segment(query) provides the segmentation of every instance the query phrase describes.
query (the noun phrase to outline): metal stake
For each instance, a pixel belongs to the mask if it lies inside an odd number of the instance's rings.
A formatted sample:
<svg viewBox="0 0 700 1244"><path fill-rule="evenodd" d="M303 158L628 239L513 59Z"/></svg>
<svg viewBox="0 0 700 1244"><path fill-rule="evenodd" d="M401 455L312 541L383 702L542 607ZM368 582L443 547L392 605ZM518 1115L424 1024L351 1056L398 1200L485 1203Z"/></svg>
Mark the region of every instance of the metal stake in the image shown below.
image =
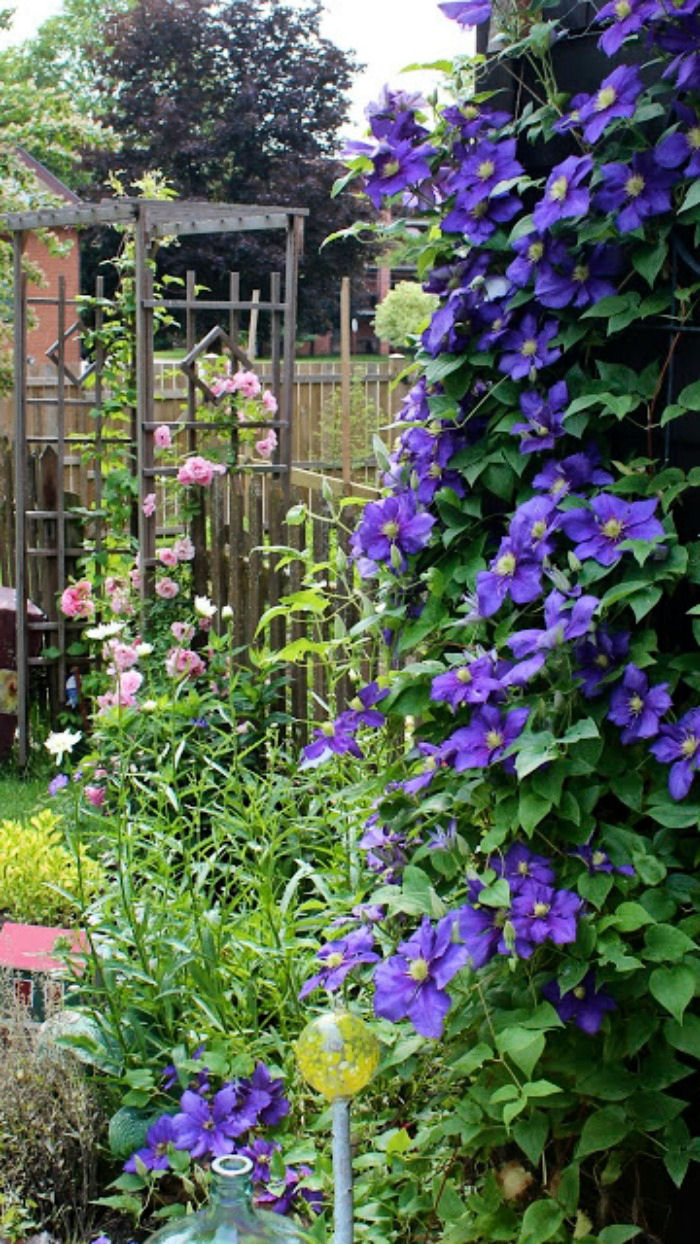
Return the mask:
<svg viewBox="0 0 700 1244"><path fill-rule="evenodd" d="M334 1178L334 1244L353 1244L353 1184L350 1130L350 1102L348 1098L335 1098L332 1103L332 1143Z"/></svg>

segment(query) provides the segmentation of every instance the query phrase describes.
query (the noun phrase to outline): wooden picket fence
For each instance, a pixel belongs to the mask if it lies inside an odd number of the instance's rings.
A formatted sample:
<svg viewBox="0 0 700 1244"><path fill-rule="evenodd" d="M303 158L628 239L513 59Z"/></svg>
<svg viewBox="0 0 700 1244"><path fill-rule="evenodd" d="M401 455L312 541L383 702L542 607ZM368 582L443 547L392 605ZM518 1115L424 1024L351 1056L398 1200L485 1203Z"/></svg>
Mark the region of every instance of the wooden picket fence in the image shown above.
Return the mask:
<svg viewBox="0 0 700 1244"><path fill-rule="evenodd" d="M343 420L340 362L317 360L296 360L293 385L292 460L295 465L307 470L333 475L341 471ZM404 359L380 359L351 364L349 411L352 479L372 486L377 479L373 443L376 436L389 445L395 436L392 427L405 392L405 384L397 379L404 365ZM83 504L92 504L91 473L80 452L76 439L94 434L93 405L89 384L81 388L65 385L65 490L83 497ZM27 385L32 437L56 437L56 371L36 367L30 370ZM165 423L181 419L186 395L186 378L176 363L160 362L155 366L155 418ZM13 394L0 397L0 437L13 438ZM264 386L272 380L271 364L262 362L255 366Z"/></svg>

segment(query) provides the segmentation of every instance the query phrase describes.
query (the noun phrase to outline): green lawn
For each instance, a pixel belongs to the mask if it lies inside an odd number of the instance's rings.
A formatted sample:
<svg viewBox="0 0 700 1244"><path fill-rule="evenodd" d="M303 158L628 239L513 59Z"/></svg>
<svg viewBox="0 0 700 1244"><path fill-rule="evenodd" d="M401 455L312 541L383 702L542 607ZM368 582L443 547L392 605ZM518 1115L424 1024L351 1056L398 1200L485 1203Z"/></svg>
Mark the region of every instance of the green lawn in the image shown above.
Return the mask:
<svg viewBox="0 0 700 1244"><path fill-rule="evenodd" d="M34 775L24 778L17 774L13 766L6 762L0 764L0 821L7 819L22 819L31 814L37 807L38 803L46 797L48 782L53 774L44 772L39 776Z"/></svg>

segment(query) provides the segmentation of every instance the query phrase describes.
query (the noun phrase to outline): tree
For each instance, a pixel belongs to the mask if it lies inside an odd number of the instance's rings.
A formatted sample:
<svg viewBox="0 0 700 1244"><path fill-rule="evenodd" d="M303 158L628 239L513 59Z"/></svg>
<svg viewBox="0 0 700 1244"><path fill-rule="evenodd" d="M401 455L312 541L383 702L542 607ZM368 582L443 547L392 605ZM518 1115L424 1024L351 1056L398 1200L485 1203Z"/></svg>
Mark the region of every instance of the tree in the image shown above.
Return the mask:
<svg viewBox="0 0 700 1244"><path fill-rule="evenodd" d="M106 121L121 138L119 169L126 182L156 168L170 179L181 196L238 202L278 203L310 207L300 288L302 317L309 326L323 327L336 303L338 277L356 267L361 259L353 241L341 242L319 255L324 236L347 225L355 213L354 205L330 200L330 191L338 169L334 159L356 62L319 34L321 4L311 0L302 9L276 0L232 0L218 5L208 0L142 0L124 11L112 4L104 13L98 34L88 34L84 53L94 71L94 90ZM195 266L199 279L215 290L221 289L226 270L237 265L252 285L259 285L270 268L283 266L282 242L272 234L235 242L215 237L182 244L168 257L171 272ZM89 158L94 182L102 183L113 161L109 151Z"/></svg>
<svg viewBox="0 0 700 1244"><path fill-rule="evenodd" d="M2 88L3 108L0 118L0 213L53 205L54 198L40 187L33 172L22 159L17 148L22 148L65 180L76 180L70 173L78 165L80 151L95 143L105 150L111 142L109 132L97 122L77 112L68 93L49 86L40 87L27 71L27 63L20 53L12 49L0 53L0 84ZM0 391L8 388L11 381L11 351L10 330L13 271L12 245L7 236L0 236ZM28 277L37 284L41 282L42 274L35 266L27 267ZM11 10L0 10L0 29L8 29ZM50 247L59 245L48 233L44 238Z"/></svg>

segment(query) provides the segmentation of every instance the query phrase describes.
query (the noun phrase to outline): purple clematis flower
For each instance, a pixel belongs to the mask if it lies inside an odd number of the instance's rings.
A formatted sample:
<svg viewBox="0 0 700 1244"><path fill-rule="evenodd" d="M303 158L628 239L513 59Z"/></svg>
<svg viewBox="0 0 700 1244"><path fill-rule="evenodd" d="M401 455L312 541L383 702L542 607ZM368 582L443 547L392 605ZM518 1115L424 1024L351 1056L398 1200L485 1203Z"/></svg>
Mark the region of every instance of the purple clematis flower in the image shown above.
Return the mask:
<svg viewBox="0 0 700 1244"><path fill-rule="evenodd" d="M314 767L326 762L333 754L338 755L350 754L361 759L363 754L355 739L355 732L358 727L357 714L352 711L346 711L332 722L328 722L315 729L313 740L302 749L302 768Z"/></svg>
<svg viewBox="0 0 700 1244"><path fill-rule="evenodd" d="M537 946L549 939L557 945L569 944L577 939L577 919L583 905L579 896L572 891L555 889L551 886L528 880L523 886L519 894L513 899L511 919L517 935Z"/></svg>
<svg viewBox="0 0 700 1244"><path fill-rule="evenodd" d="M443 119L451 126L458 131L462 138L468 140L480 137L487 131L500 130L513 118L507 112L494 109L487 103L479 103L470 99L442 109Z"/></svg>
<svg viewBox="0 0 700 1244"><path fill-rule="evenodd" d="M515 546L522 552L540 562L554 551L554 533L560 524L561 516L550 497L543 496L535 496L523 503L516 509L509 526L508 536Z"/></svg>
<svg viewBox="0 0 700 1244"><path fill-rule="evenodd" d="M590 501L590 508L580 508L566 512L561 519L562 529L575 545L575 554L581 562L591 557L603 566L613 566L622 555L620 543L632 539L651 541L663 537L664 531L660 522L652 517L658 504L657 498L634 502L630 502L610 494L602 493Z"/></svg>
<svg viewBox="0 0 700 1244"><path fill-rule="evenodd" d="M418 185L430 176L430 160L436 153L435 148L426 143L416 144L412 139L396 138L391 134L371 144L365 143L348 144L347 155L360 154L368 156L373 163L373 172L366 177L364 191L378 210L384 198L392 196L409 187Z"/></svg>
<svg viewBox="0 0 700 1244"><path fill-rule="evenodd" d="M352 551L355 558L367 557L373 564L387 563L394 569L402 572L406 567L406 556L420 551L427 544L436 518L425 511L418 510L415 498L409 491L398 495L388 497L378 502L370 502L365 508L361 522L352 537Z"/></svg>
<svg viewBox="0 0 700 1244"><path fill-rule="evenodd" d="M463 233L473 245L477 246L488 240L496 230L497 226L512 219L520 209L521 203L517 195L507 194L486 198L474 193L469 198L457 203L443 220L440 227L444 233Z"/></svg>
<svg viewBox="0 0 700 1244"><path fill-rule="evenodd" d="M476 577L476 591L479 617L491 617L501 606L508 595L518 604L528 603L540 596L542 569L531 550L524 547L516 540L509 536L503 538L497 555L490 564L489 570L479 572Z"/></svg>
<svg viewBox="0 0 700 1244"><path fill-rule="evenodd" d="M572 850L570 854L579 858L585 863L589 874L593 875L599 872L603 872L609 874L616 873L627 876L635 876L635 869L630 865L614 865L605 851L598 847L593 846L589 843L581 845Z"/></svg>
<svg viewBox="0 0 700 1244"><path fill-rule="evenodd" d="M682 127L661 139L655 150L656 163L666 169L674 169L685 165L685 177L700 177L700 120L693 110L677 103L676 110L681 119Z"/></svg>
<svg viewBox="0 0 700 1244"><path fill-rule="evenodd" d="M255 1124L256 1119L253 1111L241 1114L238 1110L239 1091L235 1084L227 1084L216 1093L212 1101L190 1090L184 1092L181 1099L181 1111L172 1118L175 1148L188 1150L193 1158L209 1156L221 1157L234 1151L234 1138L242 1134Z"/></svg>
<svg viewBox="0 0 700 1244"><path fill-rule="evenodd" d="M579 120L582 125L584 137L588 143L596 143L611 121L621 118L628 118L634 115L637 99L643 88L639 70L635 67L621 65L616 68L603 81L598 91L578 107Z"/></svg>
<svg viewBox="0 0 700 1244"><path fill-rule="evenodd" d="M549 343L558 331L558 324L554 321L546 321L539 330L536 317L531 313L527 313L523 317L518 328L510 330L503 339L502 344L505 350L498 363L499 370L510 375L513 380L532 377L536 371L557 361L561 354L561 349L550 347Z"/></svg>
<svg viewBox="0 0 700 1244"><path fill-rule="evenodd" d="M644 28L648 17L652 15L655 6L653 0L610 0L597 14L595 20L601 22L610 19L611 23L603 32L598 43L608 56L614 56L627 37L638 32Z"/></svg>
<svg viewBox="0 0 700 1244"><path fill-rule="evenodd" d="M133 1153L124 1164L124 1171L130 1173L138 1173L138 1163L148 1170L166 1170L170 1168L169 1148L170 1144L176 1147L177 1135L173 1116L164 1114L153 1123L146 1133L146 1146Z"/></svg>
<svg viewBox="0 0 700 1244"><path fill-rule="evenodd" d="M602 683L616 668L629 652L629 632L611 633L603 623L594 635L579 642L575 647L575 655L579 668L575 671L582 680L581 691L586 698L592 698L599 694L602 689Z"/></svg>
<svg viewBox="0 0 700 1244"><path fill-rule="evenodd" d="M532 280L543 267L565 262L568 255L567 247L559 240L533 232L515 240L512 245L512 250L516 252L517 258L511 262L506 271L507 277L516 288L523 288Z"/></svg>
<svg viewBox="0 0 700 1244"><path fill-rule="evenodd" d="M446 0L437 6L449 19L457 21L460 25L468 29L484 23L490 19L492 10L491 0Z"/></svg>
<svg viewBox="0 0 700 1244"><path fill-rule="evenodd" d="M669 791L673 799L680 800L688 794L696 771L700 765L700 709L692 709L678 720L676 724L665 724L660 727L660 737L651 746L650 750L661 763L671 764L669 776Z"/></svg>
<svg viewBox="0 0 700 1244"><path fill-rule="evenodd" d="M613 483L613 476L598 467L600 456L595 448L587 452L581 452L570 456L560 461L550 460L533 479L533 487L538 490L548 492L552 499L558 503L566 496L577 495L580 489L586 485L591 484L598 486Z"/></svg>
<svg viewBox="0 0 700 1244"><path fill-rule="evenodd" d="M275 1141L267 1141L261 1138L257 1138L247 1145L237 1149L237 1153L249 1158L253 1165L250 1177L253 1182L267 1184L270 1179L270 1164L273 1154L281 1151L281 1145Z"/></svg>
<svg viewBox="0 0 700 1244"><path fill-rule="evenodd" d="M603 990L596 990L594 971L589 971L578 986L562 994L556 980L548 981L542 988L543 995L555 1008L561 1020L565 1023L571 1020L583 1031L590 1035L594 1035L599 1031L605 1014L616 1009L616 1004L610 994Z"/></svg>
<svg viewBox="0 0 700 1244"><path fill-rule="evenodd" d="M446 755L453 757L453 767L457 772L488 767L500 761L504 752L522 733L530 712L529 708L516 708L504 715L494 706L485 705L473 714L470 724L455 731L446 741L444 745ZM503 764L506 771L512 772L514 768L514 758L509 756Z"/></svg>
<svg viewBox="0 0 700 1244"><path fill-rule="evenodd" d="M431 686L430 699L435 702L445 702L455 711L459 705L466 703L474 704L486 702L494 691L501 691L501 682L494 677L493 662L490 657L484 656L460 666L455 667L433 679Z"/></svg>
<svg viewBox="0 0 700 1244"><path fill-rule="evenodd" d="M618 247L599 244L591 249L587 255L581 252L576 263L569 255L561 268L556 268L548 264L541 267L535 283L535 295L544 307L557 309L567 306L584 307L596 303L603 298L615 294L616 286L609 278L618 274L622 264L622 256Z"/></svg>
<svg viewBox="0 0 700 1244"><path fill-rule="evenodd" d="M676 22L663 22L653 32L654 39L662 49L673 54L673 58L662 75L664 79L672 79L679 90L696 90L700 85L700 21L694 12L687 12L681 16L678 5L673 5Z"/></svg>
<svg viewBox="0 0 700 1244"><path fill-rule="evenodd" d="M374 936L370 929L362 928L345 937L326 944L319 951L316 957L323 962L324 968L305 982L298 996L302 999L321 986L330 992L335 992L342 984L349 973L358 965L379 961L380 957L374 950Z"/></svg>
<svg viewBox="0 0 700 1244"><path fill-rule="evenodd" d="M365 824L365 831L358 844L361 850L366 851L366 863L370 870L378 874L386 884L399 881L406 862L405 850L406 841L403 836L378 823L378 817L375 812Z"/></svg>
<svg viewBox="0 0 700 1244"><path fill-rule="evenodd" d="M508 909L480 906L475 895L475 905L465 905L458 911L458 929L468 955L468 961L473 970L477 970L486 965L496 954L509 955L511 950L507 943L505 931L508 920ZM483 888L483 883L479 883L479 888ZM521 957L529 957L527 953Z"/></svg>
<svg viewBox="0 0 700 1244"><path fill-rule="evenodd" d="M503 857L495 856L489 857L489 864L499 876L504 877L509 883L511 895L516 896L528 881L543 885L550 885L556 880L551 861L532 852L522 842L514 842Z"/></svg>
<svg viewBox="0 0 700 1244"><path fill-rule="evenodd" d="M447 914L434 928L425 916L419 928L408 941L398 944L398 954L379 964L374 973L375 993L374 1008L376 1015L394 1022L407 1017L421 1036L437 1039L442 1035L445 1017L451 1007L451 1000L444 987L468 960L467 948L452 941L455 917Z"/></svg>
<svg viewBox="0 0 700 1244"><path fill-rule="evenodd" d="M59 791L69 785L69 780L68 776L62 773L58 773L48 784L48 792L51 797L56 796Z"/></svg>
<svg viewBox="0 0 700 1244"><path fill-rule="evenodd" d="M533 214L533 221L537 230L542 231L548 229L558 220L583 216L588 212L590 205L590 191L586 182L593 168L593 159L589 156L571 156L555 167L548 177L542 199L536 204Z"/></svg>
<svg viewBox="0 0 700 1244"><path fill-rule="evenodd" d="M654 737L659 731L660 718L672 707L672 701L667 691L668 683L662 683L650 688L646 675L635 665L630 663L625 670L621 684L614 689L611 696L608 719L622 727L621 740L623 744L635 743L639 740Z"/></svg>
<svg viewBox="0 0 700 1244"><path fill-rule="evenodd" d="M520 450L523 454L552 448L556 439L564 434L563 419L569 400L567 385L562 380L551 387L546 398L535 390L523 392L519 398L521 410L527 422L514 424L511 430L512 435L521 435Z"/></svg>
<svg viewBox="0 0 700 1244"><path fill-rule="evenodd" d="M505 676L504 681L507 685L523 685L543 667L547 653L569 640L577 639L586 634L599 601L596 597L586 595L574 600L569 599L556 589L547 596L544 605L545 629L527 629L511 633L508 643L518 662Z"/></svg>
<svg viewBox="0 0 700 1244"><path fill-rule="evenodd" d="M613 212L616 226L623 233L640 227L647 218L671 210L670 190L677 179L677 174L657 164L654 151L636 152L629 164L615 162L601 165L603 183L596 196L596 206L605 212Z"/></svg>
<svg viewBox="0 0 700 1244"><path fill-rule="evenodd" d="M268 1068L262 1063L258 1063L250 1077L239 1081L238 1085L241 1098L239 1105L245 1108L250 1104L257 1114L256 1123L266 1126L274 1126L290 1113L290 1104L284 1093L284 1081L280 1078L273 1078Z"/></svg>
<svg viewBox="0 0 700 1244"><path fill-rule="evenodd" d="M426 137L428 131L416 121L416 111L426 108L426 102L419 93L393 89L384 84L377 100L370 103L364 111L373 134L378 140L391 136L395 139L404 139L413 140Z"/></svg>

